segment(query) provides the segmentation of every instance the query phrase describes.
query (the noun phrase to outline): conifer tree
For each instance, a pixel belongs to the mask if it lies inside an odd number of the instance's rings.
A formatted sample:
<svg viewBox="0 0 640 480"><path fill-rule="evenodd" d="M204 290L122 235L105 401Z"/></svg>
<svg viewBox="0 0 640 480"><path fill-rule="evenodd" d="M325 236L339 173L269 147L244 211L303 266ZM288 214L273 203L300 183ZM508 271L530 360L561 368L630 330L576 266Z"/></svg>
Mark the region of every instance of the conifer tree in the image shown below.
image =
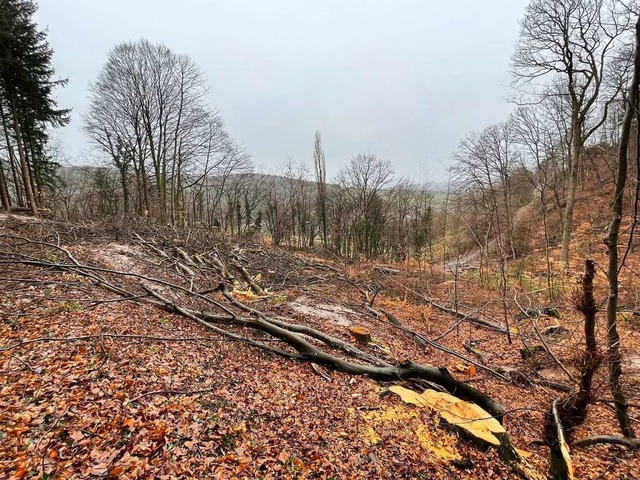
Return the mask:
<svg viewBox="0 0 640 480"><path fill-rule="evenodd" d="M62 126L68 122L69 110L59 109L53 97L53 90L57 86L66 84L66 80L55 80L52 62L53 51L47 42L45 31L40 30L32 18L38 7L32 0L0 0L0 102L2 116L6 129L12 133L6 136L7 150L13 150L14 142L17 149L22 181L28 202L34 215L38 216L38 200L47 185L53 181L56 166L46 157L47 127Z"/></svg>

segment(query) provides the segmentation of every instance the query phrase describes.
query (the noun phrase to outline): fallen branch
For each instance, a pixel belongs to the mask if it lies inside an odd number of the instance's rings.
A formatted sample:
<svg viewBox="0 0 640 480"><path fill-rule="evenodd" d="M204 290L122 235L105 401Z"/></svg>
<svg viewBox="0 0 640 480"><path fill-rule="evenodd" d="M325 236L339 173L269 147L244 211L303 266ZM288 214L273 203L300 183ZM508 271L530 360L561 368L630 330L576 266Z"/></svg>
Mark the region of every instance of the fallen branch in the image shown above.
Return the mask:
<svg viewBox="0 0 640 480"><path fill-rule="evenodd" d="M578 440L572 443L572 446L582 448L599 444L607 444L624 446L630 449L635 449L640 448L640 438L631 439L626 437L620 436L601 435Z"/></svg>
<svg viewBox="0 0 640 480"><path fill-rule="evenodd" d="M430 339L415 331L402 325L403 324L398 325L394 323L388 323L394 328L402 331L423 342L424 344L448 354L466 362L474 365L478 368L483 370L489 373L495 377L508 382L509 378L497 371L480 362L476 361L469 357L447 347L435 341ZM380 317L374 315L378 321L383 321Z"/></svg>
<svg viewBox="0 0 640 480"><path fill-rule="evenodd" d="M421 294L392 278L387 277L392 281L410 293L419 298L438 310L451 315L463 321L467 322L486 328L503 333L508 331L506 327L498 323L487 320L450 308L438 303L432 299Z"/></svg>
<svg viewBox="0 0 640 480"><path fill-rule="evenodd" d="M543 346L546 351L566 375L570 381L574 384L578 384L579 383L571 373L567 369L563 363L559 360L551 350L544 338L541 334L534 321L532 325L535 332L541 342Z"/></svg>
<svg viewBox="0 0 640 480"><path fill-rule="evenodd" d="M217 341L216 339L199 337L160 337L141 335L127 335L104 333L104 334L80 336L74 337L42 337L26 340L0 349L0 353L16 349L28 345L36 343L42 343L55 342L70 343L80 341L98 340L105 338L133 340L142 340L162 342L206 342Z"/></svg>

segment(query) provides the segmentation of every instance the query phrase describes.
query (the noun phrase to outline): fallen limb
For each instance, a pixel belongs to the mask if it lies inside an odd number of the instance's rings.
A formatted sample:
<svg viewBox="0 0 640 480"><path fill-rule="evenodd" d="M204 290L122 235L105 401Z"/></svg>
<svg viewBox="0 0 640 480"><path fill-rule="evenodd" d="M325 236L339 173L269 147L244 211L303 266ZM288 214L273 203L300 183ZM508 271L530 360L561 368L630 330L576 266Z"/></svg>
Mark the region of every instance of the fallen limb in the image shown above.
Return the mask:
<svg viewBox="0 0 640 480"><path fill-rule="evenodd" d="M475 356L482 365L486 364L486 362L484 356L480 351L473 347L469 341L468 341L463 344L464 349Z"/></svg>
<svg viewBox="0 0 640 480"><path fill-rule="evenodd" d="M478 312L484 309L484 308L490 304L486 302L483 306L472 311L467 313L464 317L458 319L458 321L444 332L436 337L433 341L440 341L448 335L455 330L459 328L460 324L465 321L466 321L469 316L474 315Z"/></svg>
<svg viewBox="0 0 640 480"><path fill-rule="evenodd" d="M555 430L555 438L550 447L551 451L550 468L550 475L553 479L562 480L574 480L573 466L563 424L558 409L558 400L553 400L551 411L548 419L549 427Z"/></svg>
<svg viewBox="0 0 640 480"><path fill-rule="evenodd" d="M140 335L123 335L119 334L103 333L103 334L72 337L41 337L27 340L10 345L6 347L0 348L0 352L10 351L24 346L36 343L46 343L50 342L67 343L82 341L97 340L105 338L132 340L141 340L161 342L205 342L216 341L215 339L198 337L163 337Z"/></svg>
<svg viewBox="0 0 640 480"><path fill-rule="evenodd" d="M504 325L477 317L470 314L466 313L450 308L438 303L432 299L421 294L394 279L390 278L390 280L406 290L406 291L428 303L431 306L443 312L451 315L466 322L467 322L486 328L503 333L508 331Z"/></svg>
<svg viewBox="0 0 640 480"><path fill-rule="evenodd" d="M541 342L543 346L546 351L561 369L565 373L568 378L574 385L579 383L574 377L567 369L565 366L556 356L551 350L544 338L537 327L535 320L532 326L537 336Z"/></svg>
<svg viewBox="0 0 640 480"><path fill-rule="evenodd" d="M495 377L505 381L509 381L508 377L482 363L447 347L435 341L430 339L415 331L400 324L389 323L394 328L402 331L410 335L415 339L418 339L426 345L446 353L466 362L474 365L478 368L483 370L491 374ZM379 321L383 321L379 316L373 315Z"/></svg>
<svg viewBox="0 0 640 480"><path fill-rule="evenodd" d="M378 265L373 267L374 270L384 274L387 275L396 275L402 272L398 269L393 268L381 265Z"/></svg>
<svg viewBox="0 0 640 480"><path fill-rule="evenodd" d="M602 444L606 444L624 446L630 449L635 449L640 448L640 438L635 438L631 439L626 437L620 436L600 435L598 436L590 437L573 442L571 446L583 448L594 445Z"/></svg>
<svg viewBox="0 0 640 480"><path fill-rule="evenodd" d="M233 264L241 273L243 277L251 289L256 295L260 296L265 295L264 291L244 267L237 263Z"/></svg>

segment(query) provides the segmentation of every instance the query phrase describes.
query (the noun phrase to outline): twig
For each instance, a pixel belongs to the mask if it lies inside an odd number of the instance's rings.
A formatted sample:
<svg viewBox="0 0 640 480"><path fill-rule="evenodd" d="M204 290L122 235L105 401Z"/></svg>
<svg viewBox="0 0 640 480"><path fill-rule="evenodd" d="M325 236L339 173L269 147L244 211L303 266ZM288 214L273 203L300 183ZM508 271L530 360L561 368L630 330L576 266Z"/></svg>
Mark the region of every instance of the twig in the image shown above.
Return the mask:
<svg viewBox="0 0 640 480"><path fill-rule="evenodd" d="M573 442L572 446L579 447L586 447L598 444L609 444L625 446L631 449L640 448L640 438L636 438L632 439L620 436L599 435L599 436L590 437Z"/></svg>
<svg viewBox="0 0 640 480"><path fill-rule="evenodd" d="M314 372L323 378L327 381L331 381L332 380L330 376L320 370L318 366L314 363L311 363L311 366Z"/></svg>

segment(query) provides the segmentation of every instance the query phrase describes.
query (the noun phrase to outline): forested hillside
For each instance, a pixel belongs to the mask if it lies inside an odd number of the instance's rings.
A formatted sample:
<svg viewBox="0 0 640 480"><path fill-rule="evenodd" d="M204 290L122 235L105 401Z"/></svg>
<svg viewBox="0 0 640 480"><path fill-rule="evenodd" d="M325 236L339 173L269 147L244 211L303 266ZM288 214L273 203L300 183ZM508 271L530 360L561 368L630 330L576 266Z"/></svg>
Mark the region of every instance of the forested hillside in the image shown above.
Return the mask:
<svg viewBox="0 0 640 480"><path fill-rule="evenodd" d="M55 75L55 56L31 0L0 0L0 201L0 477L17 478L411 478L632 479L640 472L638 425L640 410L640 264L637 259L640 194L640 11L636 2L617 0L530 0L520 21L520 31L511 60L511 113L501 121L464 135L452 156L446 181L417 173L409 178L397 174L395 161L370 151L356 152L330 177L325 149L331 139L311 130L307 161L288 160L284 169L270 168L231 134L212 98L208 79L194 60L162 43L141 39L114 44L88 89L88 107L80 113L58 104L58 93L68 81ZM76 114L91 151L90 161L70 159L52 138Z"/></svg>

